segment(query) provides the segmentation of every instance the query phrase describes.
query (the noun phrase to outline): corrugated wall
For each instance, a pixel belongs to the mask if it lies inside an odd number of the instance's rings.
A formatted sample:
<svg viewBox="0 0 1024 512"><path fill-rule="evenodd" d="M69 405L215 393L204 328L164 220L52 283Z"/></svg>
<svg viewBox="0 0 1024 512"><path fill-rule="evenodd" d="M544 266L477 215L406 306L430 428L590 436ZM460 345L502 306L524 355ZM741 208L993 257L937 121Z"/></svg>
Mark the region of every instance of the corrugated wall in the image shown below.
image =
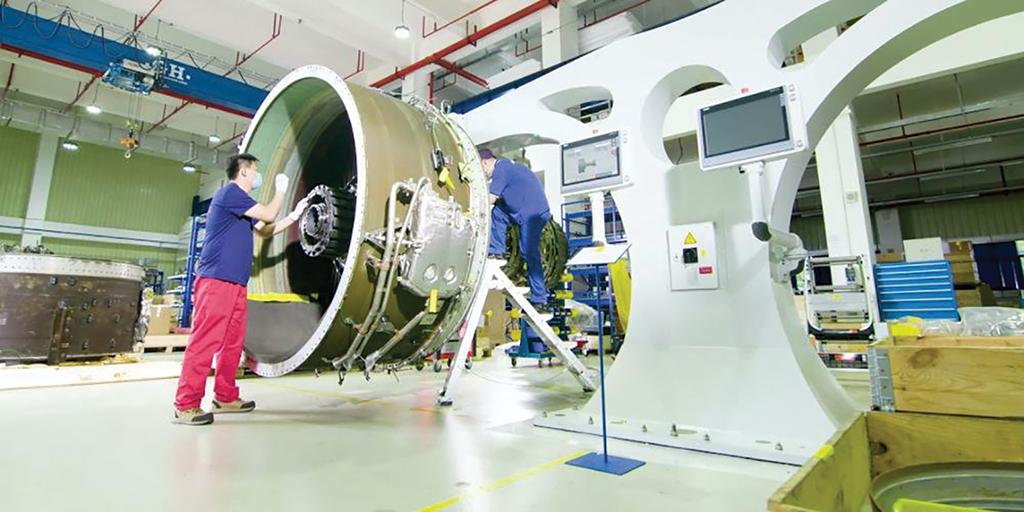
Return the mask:
<svg viewBox="0 0 1024 512"><path fill-rule="evenodd" d="M54 238L43 238L43 245L57 254L78 257L122 261L157 268L165 272L166 277L175 274L179 266L177 261L178 251L174 249L148 247Z"/></svg>
<svg viewBox="0 0 1024 512"><path fill-rule="evenodd" d="M1024 192L1005 196L994 196L939 203L906 206L898 208L900 217L901 229L904 239L939 237L948 240L962 238L1015 235L1024 234ZM827 249L827 239L822 215L809 217L794 217L791 222L791 231L800 236L808 250Z"/></svg>
<svg viewBox="0 0 1024 512"><path fill-rule="evenodd" d="M137 153L130 159L123 158L123 151L82 143L76 152L60 151L56 160L46 219L52 221L116 228L176 234L191 211L191 199L198 191L199 175L183 173L179 162Z"/></svg>
<svg viewBox="0 0 1024 512"><path fill-rule="evenodd" d="M0 127L0 216L24 218L26 211L39 140L39 134L7 127Z"/></svg>
<svg viewBox="0 0 1024 512"><path fill-rule="evenodd" d="M946 239L1017 234L1024 233L1024 194L1019 193L1007 196L993 196L950 202L907 206L899 209L901 228L904 239L934 237L941 237Z"/></svg>
<svg viewBox="0 0 1024 512"><path fill-rule="evenodd" d="M827 238L822 216L818 215L809 217L794 217L791 221L790 231L798 235L802 239L804 246L807 250L822 250L827 248Z"/></svg>

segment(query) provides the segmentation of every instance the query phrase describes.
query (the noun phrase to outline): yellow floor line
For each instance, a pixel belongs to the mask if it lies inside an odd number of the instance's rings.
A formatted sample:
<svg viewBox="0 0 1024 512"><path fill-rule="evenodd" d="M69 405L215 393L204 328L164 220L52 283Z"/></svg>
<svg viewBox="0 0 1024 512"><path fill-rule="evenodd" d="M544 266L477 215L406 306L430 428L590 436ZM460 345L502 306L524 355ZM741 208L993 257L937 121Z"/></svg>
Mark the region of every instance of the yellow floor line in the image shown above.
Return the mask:
<svg viewBox="0 0 1024 512"><path fill-rule="evenodd" d="M371 405L391 408L395 408L418 412L426 412L434 414L440 414L439 410L428 408L408 408L398 404L394 404L382 401L378 398L366 399L354 396L336 392L331 392L294 386L276 382L272 382L268 379L252 380L252 382L262 385L291 391L312 396L344 400L350 402L360 405Z"/></svg>
<svg viewBox="0 0 1024 512"><path fill-rule="evenodd" d="M577 458L590 452L588 451L580 451L519 472L482 486L471 489L460 495L440 501L418 510L421 512L434 512L442 510L485 493L502 488L564 464L570 460Z"/></svg>

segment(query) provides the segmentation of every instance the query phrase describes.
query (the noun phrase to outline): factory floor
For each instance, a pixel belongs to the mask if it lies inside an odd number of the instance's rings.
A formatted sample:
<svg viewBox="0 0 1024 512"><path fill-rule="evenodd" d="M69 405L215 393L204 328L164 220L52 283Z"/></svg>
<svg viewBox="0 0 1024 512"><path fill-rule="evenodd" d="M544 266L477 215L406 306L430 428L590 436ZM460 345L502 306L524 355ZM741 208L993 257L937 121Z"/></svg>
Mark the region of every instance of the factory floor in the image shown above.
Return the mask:
<svg viewBox="0 0 1024 512"><path fill-rule="evenodd" d="M190 427L170 424L175 381L168 379L0 392L0 435L4 448L0 457L0 498L3 511L43 510L110 511L342 510L361 511L461 510L483 511L610 510L763 511L768 496L797 469L789 466L616 441L609 443L613 453L646 461L647 465L620 478L564 465L565 460L600 447L600 438L532 427L530 419L540 411L561 409L584 403L588 398L560 366L540 368L527 364L512 369L505 356L478 361L461 382L454 407L441 409L433 404L444 373L404 371L399 378L376 374L371 382L352 374L341 389L330 375L295 374L277 379L246 378L240 383L244 396L259 403L254 414L219 416L212 427ZM861 403L866 399L867 385L860 373L840 377ZM598 362L592 355L586 362L592 367Z"/></svg>

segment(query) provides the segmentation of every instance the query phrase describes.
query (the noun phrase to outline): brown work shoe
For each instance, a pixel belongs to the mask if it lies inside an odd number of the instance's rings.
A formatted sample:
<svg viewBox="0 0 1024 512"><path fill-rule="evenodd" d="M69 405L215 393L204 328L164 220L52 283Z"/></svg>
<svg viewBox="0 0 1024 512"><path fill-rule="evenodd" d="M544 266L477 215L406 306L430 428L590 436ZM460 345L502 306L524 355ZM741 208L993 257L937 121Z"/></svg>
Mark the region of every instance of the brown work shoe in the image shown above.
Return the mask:
<svg viewBox="0 0 1024 512"><path fill-rule="evenodd" d="M193 408L185 410L175 410L173 423L198 426L199 425L207 425L213 423L214 418L212 413L206 412L199 408Z"/></svg>
<svg viewBox="0 0 1024 512"><path fill-rule="evenodd" d="M234 400L236 401L223 403L216 400L212 401L214 414L225 413L245 413L252 412L255 408L255 401L245 401L240 399Z"/></svg>

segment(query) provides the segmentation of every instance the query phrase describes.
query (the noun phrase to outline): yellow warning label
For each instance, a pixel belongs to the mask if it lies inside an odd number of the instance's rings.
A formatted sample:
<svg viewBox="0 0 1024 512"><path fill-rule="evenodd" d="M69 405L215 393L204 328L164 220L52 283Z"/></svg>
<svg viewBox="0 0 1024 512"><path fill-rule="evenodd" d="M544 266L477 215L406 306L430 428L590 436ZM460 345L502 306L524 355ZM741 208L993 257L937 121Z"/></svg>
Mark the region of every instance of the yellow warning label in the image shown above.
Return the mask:
<svg viewBox="0 0 1024 512"><path fill-rule="evenodd" d="M688 232L688 233L684 241L685 246L686 245L694 245L698 243L696 238L692 232Z"/></svg>

